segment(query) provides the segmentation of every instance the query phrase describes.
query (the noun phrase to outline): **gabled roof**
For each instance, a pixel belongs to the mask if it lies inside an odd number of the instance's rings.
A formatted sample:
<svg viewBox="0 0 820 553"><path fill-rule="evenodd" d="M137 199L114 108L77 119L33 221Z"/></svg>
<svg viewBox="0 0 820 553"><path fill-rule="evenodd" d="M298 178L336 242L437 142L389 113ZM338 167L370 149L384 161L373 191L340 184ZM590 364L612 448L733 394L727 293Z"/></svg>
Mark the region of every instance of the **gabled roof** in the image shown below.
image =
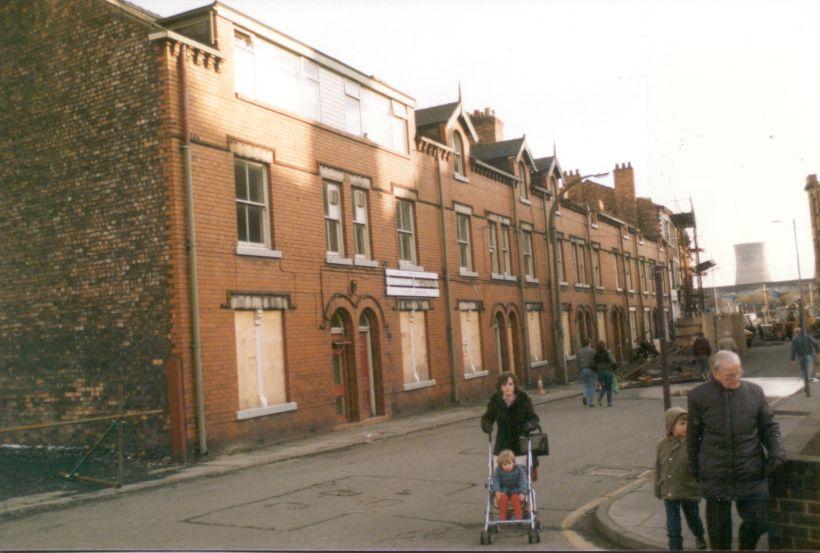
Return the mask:
<svg viewBox="0 0 820 553"><path fill-rule="evenodd" d="M416 126L418 127L447 122L451 117L461 103L457 101L450 103L415 110L415 118Z"/></svg>
<svg viewBox="0 0 820 553"><path fill-rule="evenodd" d="M511 157L517 157L523 148L525 139L523 137L492 143L480 143L473 146L471 152L473 156L483 161L488 162L493 160L504 159Z"/></svg>
<svg viewBox="0 0 820 553"><path fill-rule="evenodd" d="M553 167L558 171L560 177L563 173L561 169L556 156L549 156L547 157L539 158L534 160L536 170L540 172L545 171L549 172Z"/></svg>

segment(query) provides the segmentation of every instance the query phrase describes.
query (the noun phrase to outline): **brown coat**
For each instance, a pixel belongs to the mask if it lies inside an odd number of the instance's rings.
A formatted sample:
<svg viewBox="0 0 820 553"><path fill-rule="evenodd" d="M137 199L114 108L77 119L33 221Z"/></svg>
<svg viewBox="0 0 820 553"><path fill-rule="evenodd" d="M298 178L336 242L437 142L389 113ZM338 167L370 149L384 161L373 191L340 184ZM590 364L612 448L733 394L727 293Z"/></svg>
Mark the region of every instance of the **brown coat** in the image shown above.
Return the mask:
<svg viewBox="0 0 820 553"><path fill-rule="evenodd" d="M655 496L660 499L669 500L698 500L700 496L698 483L690 466L685 437L668 436L658 441L655 472Z"/></svg>

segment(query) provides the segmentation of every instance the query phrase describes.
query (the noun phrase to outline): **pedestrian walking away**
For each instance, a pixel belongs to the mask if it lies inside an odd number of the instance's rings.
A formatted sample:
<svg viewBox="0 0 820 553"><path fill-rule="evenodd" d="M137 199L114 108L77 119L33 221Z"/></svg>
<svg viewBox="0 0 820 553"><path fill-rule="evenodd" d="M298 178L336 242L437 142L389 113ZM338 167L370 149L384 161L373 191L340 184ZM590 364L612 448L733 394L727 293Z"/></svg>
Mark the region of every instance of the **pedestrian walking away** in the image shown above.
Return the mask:
<svg viewBox="0 0 820 553"><path fill-rule="evenodd" d="M600 390L598 394L598 405L602 404L603 395L607 395L607 406L613 406L613 384L615 377L614 371L616 364L611 352L607 349L604 341L599 340L594 358L594 365L600 385Z"/></svg>
<svg viewBox="0 0 820 553"><path fill-rule="evenodd" d="M672 407L665 412L666 436L658 442L656 451L654 496L664 501L669 549L673 551L683 550L683 538L680 512L683 512L688 526L696 538L696 547L701 550L707 548L704 536L704 527L699 515L699 505L700 495L697 481L691 467L686 446L687 424L687 411L678 407Z"/></svg>
<svg viewBox="0 0 820 553"><path fill-rule="evenodd" d="M583 346L577 354L576 359L582 383L582 404L591 407L595 407L595 388L597 375L595 368L595 351L591 346L591 340L586 337L583 341Z"/></svg>
<svg viewBox="0 0 820 553"><path fill-rule="evenodd" d="M738 347L736 343L732 337L730 331L724 331L721 338L718 340L717 347L718 350L724 350L731 351L737 353L738 351Z"/></svg>
<svg viewBox="0 0 820 553"><path fill-rule="evenodd" d="M497 426L496 439L493 452L496 456L503 450L508 449L514 452L516 456L526 455L526 451L522 450L519 437L525 435L539 427L539 417L535 412L531 401L527 394L518 388L516 375L510 372L504 372L499 375L496 385L496 390L489 399L486 411L481 418L481 428L486 433L490 433L494 422ZM532 479L537 480L538 457L534 455L532 467Z"/></svg>
<svg viewBox="0 0 820 553"><path fill-rule="evenodd" d="M706 380L708 373L708 361L712 351L711 345L708 339L705 337L703 332L698 332L692 346L692 350L695 357L696 363L700 370L702 379Z"/></svg>
<svg viewBox="0 0 820 553"><path fill-rule="evenodd" d="M742 379L742 367L738 354L728 351L717 351L710 360L711 379L688 392L688 427L687 446L691 467L699 483L700 492L706 500L706 520L710 546L714 551L731 549L732 539L731 505L733 501L742 521L739 528L739 549L754 550L761 535L768 531L769 521L768 503L769 493L767 476L784 463L785 455L781 442L779 426L760 386Z"/></svg>
<svg viewBox="0 0 820 553"><path fill-rule="evenodd" d="M799 364L801 374L804 384L804 390L807 397L811 397L810 388L810 384L812 376L814 353L820 351L817 341L811 336L805 332L802 328L797 328L797 335L791 340L791 362L794 367L796 360Z"/></svg>

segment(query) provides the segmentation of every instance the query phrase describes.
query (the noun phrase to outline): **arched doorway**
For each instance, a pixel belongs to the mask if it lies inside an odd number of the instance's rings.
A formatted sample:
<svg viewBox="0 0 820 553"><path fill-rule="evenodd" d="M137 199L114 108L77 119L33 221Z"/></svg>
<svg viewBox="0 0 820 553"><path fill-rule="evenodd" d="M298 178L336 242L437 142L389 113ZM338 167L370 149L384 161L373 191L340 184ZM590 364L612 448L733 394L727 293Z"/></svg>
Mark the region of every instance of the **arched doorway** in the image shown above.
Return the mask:
<svg viewBox="0 0 820 553"><path fill-rule="evenodd" d="M591 343L594 341L594 336L592 326L591 314L587 308L582 307L578 309L576 318L578 327L579 345L583 345L585 340L589 339Z"/></svg>
<svg viewBox="0 0 820 553"><path fill-rule="evenodd" d="M499 373L510 370L510 358L508 336L508 330L503 313L499 311L495 316L494 321L496 345L497 357L498 364L497 365Z"/></svg>
<svg viewBox="0 0 820 553"><path fill-rule="evenodd" d="M379 345L375 315L371 310L367 309L360 314L358 325L359 337L357 348L357 359L358 375L357 382L360 414L362 418L370 417L384 414L382 376L379 361Z"/></svg>
<svg viewBox="0 0 820 553"><path fill-rule="evenodd" d="M348 313L342 309L338 309L331 318L332 360L333 394L335 405L335 411L337 422L348 422L354 419L358 414L358 407L353 399L354 391L351 381L351 374L355 375L355 363L352 355L351 322Z"/></svg>

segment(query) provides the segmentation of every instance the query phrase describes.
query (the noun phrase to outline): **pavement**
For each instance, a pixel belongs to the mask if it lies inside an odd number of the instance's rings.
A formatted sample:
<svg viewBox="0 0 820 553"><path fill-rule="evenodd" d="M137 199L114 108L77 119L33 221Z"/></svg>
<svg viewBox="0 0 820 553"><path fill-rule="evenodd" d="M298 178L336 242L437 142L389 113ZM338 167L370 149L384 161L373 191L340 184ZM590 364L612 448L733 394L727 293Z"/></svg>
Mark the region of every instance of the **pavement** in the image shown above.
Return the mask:
<svg viewBox="0 0 820 553"><path fill-rule="evenodd" d="M443 410L416 415L390 419L384 418L347 425L332 433L253 450L221 455L173 470L154 480L126 484L119 489L111 488L70 495L51 493L13 498L0 503L0 518L12 518L36 512L119 496L193 480L218 476L250 468L352 447L361 444L405 435L481 417L485 408L484 400ZM594 519L596 529L615 543L629 549L667 549L663 507L653 494L652 477L650 473L642 476L619 492L606 497L598 504ZM774 379L771 384L779 393L788 394L771 400L784 435L791 431L800 420L820 405L816 397L806 398L801 390L795 391L794 379ZM533 390L527 390L535 406L581 395L579 383L549 386L543 395L539 395ZM675 385L672 393L676 396L685 395L685 390L697 384ZM684 530L685 548L694 548L694 538ZM791 388L778 387L777 380L792 380ZM654 395L660 394L659 387L655 390L645 390Z"/></svg>
<svg viewBox="0 0 820 553"><path fill-rule="evenodd" d="M611 497L599 505L595 514L595 526L598 531L617 544L628 549L637 550L664 550L668 548L665 525L665 513L660 501L654 497L653 481L654 475L651 473L642 477L643 482L627 488L622 493ZM784 437L795 428L802 418L806 417L820 406L817 396L807 398L801 388L797 391L792 391L787 395L771 400L771 404L781 428L781 433ZM684 550L695 550L695 538L684 525ZM768 550L765 535L757 547ZM701 519L705 522L705 502L701 501ZM737 528L740 522L733 511L733 527Z"/></svg>

